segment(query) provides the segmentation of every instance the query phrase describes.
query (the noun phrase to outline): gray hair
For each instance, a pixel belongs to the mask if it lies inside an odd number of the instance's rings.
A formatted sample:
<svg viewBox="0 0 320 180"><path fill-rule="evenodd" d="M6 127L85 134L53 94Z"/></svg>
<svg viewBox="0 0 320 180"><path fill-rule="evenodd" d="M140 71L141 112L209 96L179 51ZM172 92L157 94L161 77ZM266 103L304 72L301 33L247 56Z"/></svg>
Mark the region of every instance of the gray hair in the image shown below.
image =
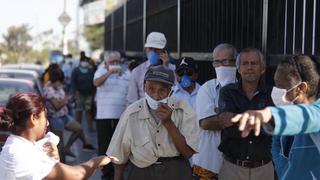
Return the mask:
<svg viewBox="0 0 320 180"><path fill-rule="evenodd" d="M214 48L212 55L213 55L213 59L214 58L217 56L218 52L222 50L223 49L227 49L229 52L230 57L234 58L235 60L237 56L237 53L238 55L236 48L232 45L227 43L223 43L218 45Z"/></svg>
<svg viewBox="0 0 320 180"><path fill-rule="evenodd" d="M265 66L266 64L264 56L260 50L255 48L246 48L244 49L240 52L236 58L236 66L238 70L240 67L240 63L241 57L240 59L241 54L246 53L253 52L257 53L261 62L261 64Z"/></svg>
<svg viewBox="0 0 320 180"><path fill-rule="evenodd" d="M117 51L113 51L112 50L104 52L104 61L106 62L110 61L112 57L114 57L118 59L120 62L120 59L121 57L119 52Z"/></svg>

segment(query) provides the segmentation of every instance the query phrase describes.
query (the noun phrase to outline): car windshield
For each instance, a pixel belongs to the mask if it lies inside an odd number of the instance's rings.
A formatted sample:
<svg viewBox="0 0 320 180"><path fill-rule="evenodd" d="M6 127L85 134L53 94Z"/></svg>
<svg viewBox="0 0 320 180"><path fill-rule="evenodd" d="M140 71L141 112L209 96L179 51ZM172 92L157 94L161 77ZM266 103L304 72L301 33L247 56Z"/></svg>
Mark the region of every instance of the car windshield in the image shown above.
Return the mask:
<svg viewBox="0 0 320 180"><path fill-rule="evenodd" d="M33 90L32 86L29 86L25 84L20 83L8 82L0 82L0 106L5 106L7 103L9 98L14 95L20 92L33 92Z"/></svg>

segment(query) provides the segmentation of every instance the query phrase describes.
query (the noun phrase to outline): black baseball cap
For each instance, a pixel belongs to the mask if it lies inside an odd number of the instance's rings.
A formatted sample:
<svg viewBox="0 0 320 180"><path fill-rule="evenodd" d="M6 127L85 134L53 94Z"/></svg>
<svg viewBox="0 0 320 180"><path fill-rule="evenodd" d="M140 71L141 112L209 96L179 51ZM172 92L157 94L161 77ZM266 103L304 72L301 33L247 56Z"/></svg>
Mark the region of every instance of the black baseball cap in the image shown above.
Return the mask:
<svg viewBox="0 0 320 180"><path fill-rule="evenodd" d="M198 71L198 67L197 64L196 64L194 59L190 57L182 57L181 59L180 57L180 62L176 69L176 73L177 72L183 69L192 69L196 72Z"/></svg>

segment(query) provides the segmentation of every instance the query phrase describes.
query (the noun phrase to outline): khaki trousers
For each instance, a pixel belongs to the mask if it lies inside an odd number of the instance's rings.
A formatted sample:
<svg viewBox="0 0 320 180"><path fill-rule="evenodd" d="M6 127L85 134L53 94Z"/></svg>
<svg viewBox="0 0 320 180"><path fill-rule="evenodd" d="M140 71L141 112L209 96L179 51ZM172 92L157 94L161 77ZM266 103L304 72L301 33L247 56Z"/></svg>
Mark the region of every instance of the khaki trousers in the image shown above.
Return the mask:
<svg viewBox="0 0 320 180"><path fill-rule="evenodd" d="M224 159L223 162L222 166L219 173L219 180L274 180L274 167L272 163L272 162L256 168L247 168L236 165Z"/></svg>

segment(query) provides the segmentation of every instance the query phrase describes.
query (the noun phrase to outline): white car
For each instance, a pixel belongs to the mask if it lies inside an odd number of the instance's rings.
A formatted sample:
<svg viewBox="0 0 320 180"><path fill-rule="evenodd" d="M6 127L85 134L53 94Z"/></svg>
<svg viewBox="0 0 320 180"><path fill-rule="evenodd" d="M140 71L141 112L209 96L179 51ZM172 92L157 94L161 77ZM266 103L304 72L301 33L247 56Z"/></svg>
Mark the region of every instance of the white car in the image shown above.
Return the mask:
<svg viewBox="0 0 320 180"><path fill-rule="evenodd" d="M39 76L35 71L31 70L12 69L4 69L0 68L0 78L7 78L24 79L28 80L33 81L37 89L40 93L42 96L42 86L39 79Z"/></svg>
<svg viewBox="0 0 320 180"><path fill-rule="evenodd" d="M37 72L38 76L41 77L45 70L43 66L35 64L5 64L1 66L1 68L8 69L14 69L27 70L31 70Z"/></svg>

